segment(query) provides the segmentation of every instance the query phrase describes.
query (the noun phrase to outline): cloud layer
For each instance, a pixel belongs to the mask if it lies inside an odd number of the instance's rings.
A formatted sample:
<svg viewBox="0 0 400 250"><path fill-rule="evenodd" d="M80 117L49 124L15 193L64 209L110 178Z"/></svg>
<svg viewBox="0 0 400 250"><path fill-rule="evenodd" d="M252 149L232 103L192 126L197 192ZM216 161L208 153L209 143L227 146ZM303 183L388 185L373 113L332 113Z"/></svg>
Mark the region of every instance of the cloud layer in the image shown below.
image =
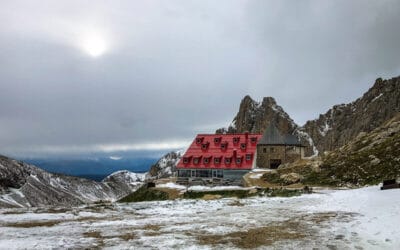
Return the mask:
<svg viewBox="0 0 400 250"><path fill-rule="evenodd" d="M299 124L314 118L334 104L351 101L367 90L376 78L397 76L400 71L400 25L400 3L396 1L170 1L54 1L46 0L38 2L9 0L0 2L0 106L0 153L17 155L41 152L45 154L53 149L60 153L73 150L82 151L113 149L158 149L185 145L198 132L212 132L218 127L229 124L243 96L250 93L257 100L265 96L274 96L277 100ZM84 51L86 36L100 36L108 47L102 56L94 58Z"/></svg>

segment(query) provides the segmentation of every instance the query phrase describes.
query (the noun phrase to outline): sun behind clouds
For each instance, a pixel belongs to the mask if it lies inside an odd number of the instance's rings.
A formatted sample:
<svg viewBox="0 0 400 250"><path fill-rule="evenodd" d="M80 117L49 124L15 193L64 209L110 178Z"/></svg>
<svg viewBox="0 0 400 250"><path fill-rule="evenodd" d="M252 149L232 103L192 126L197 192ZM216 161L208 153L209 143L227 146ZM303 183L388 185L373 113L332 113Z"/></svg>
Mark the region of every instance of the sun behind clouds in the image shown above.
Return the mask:
<svg viewBox="0 0 400 250"><path fill-rule="evenodd" d="M83 42L82 46L84 51L89 55L93 57L98 57L102 55L106 52L107 48L107 44L105 40L102 36L95 34L90 34L83 39Z"/></svg>

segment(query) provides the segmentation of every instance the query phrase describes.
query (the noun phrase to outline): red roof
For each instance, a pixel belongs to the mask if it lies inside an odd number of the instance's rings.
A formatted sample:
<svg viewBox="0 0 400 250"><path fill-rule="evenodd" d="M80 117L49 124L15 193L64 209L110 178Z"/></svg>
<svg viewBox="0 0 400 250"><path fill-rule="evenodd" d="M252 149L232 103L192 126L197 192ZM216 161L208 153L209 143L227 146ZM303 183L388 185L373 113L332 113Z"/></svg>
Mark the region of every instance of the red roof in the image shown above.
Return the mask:
<svg viewBox="0 0 400 250"><path fill-rule="evenodd" d="M238 169L251 169L255 159L256 147L258 142L262 136L262 134L252 134L244 133L242 134L201 134L197 135L193 142L180 160L177 165L178 169Z"/></svg>

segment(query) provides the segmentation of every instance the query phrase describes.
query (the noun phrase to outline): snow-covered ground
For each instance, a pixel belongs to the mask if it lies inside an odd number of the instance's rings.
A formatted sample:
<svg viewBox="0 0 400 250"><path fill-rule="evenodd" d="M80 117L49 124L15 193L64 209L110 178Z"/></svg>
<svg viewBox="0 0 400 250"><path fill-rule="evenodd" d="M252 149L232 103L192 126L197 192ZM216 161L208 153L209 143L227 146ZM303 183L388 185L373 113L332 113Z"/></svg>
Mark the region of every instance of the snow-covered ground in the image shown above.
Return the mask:
<svg viewBox="0 0 400 250"><path fill-rule="evenodd" d="M400 189L380 191L378 185L354 190L322 190L317 193L289 198L275 198L259 197L246 199L196 200L179 200L82 207L69 210L41 209L0 209L0 249L34 249L89 248L96 247L112 249L236 249L254 247L265 249L310 249L314 248L325 249L400 249Z"/></svg>

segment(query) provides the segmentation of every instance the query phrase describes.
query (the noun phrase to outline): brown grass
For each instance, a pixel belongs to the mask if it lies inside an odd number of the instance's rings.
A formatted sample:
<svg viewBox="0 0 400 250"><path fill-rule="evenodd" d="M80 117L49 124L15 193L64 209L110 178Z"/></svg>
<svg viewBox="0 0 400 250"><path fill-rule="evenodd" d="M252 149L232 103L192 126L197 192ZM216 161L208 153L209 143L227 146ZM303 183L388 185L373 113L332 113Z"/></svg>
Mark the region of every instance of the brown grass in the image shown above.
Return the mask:
<svg viewBox="0 0 400 250"><path fill-rule="evenodd" d="M182 197L182 194L181 190L170 188L163 188L155 187L157 188L152 188L154 189L162 191L168 194L169 199L173 199L172 200Z"/></svg>
<svg viewBox="0 0 400 250"><path fill-rule="evenodd" d="M48 221L36 221L22 222L8 223L3 226L8 227L23 228L42 227L51 227L60 223L64 221L58 220L50 220Z"/></svg>
<svg viewBox="0 0 400 250"><path fill-rule="evenodd" d="M226 247L226 245L232 245L235 247L249 249L256 248L262 246L270 246L279 241L292 240L299 240L308 237L314 237L316 240L318 236L318 230L312 227L312 225L324 226L324 224L332 220L336 220L349 223L356 214L352 213L343 213L327 212L325 213L318 213L300 216L286 221L280 222L265 226L248 229L244 231L240 231L219 235L214 235L205 233L201 234L197 234L192 232L187 232L187 236L195 236L200 245L210 245L215 246L220 245Z"/></svg>

